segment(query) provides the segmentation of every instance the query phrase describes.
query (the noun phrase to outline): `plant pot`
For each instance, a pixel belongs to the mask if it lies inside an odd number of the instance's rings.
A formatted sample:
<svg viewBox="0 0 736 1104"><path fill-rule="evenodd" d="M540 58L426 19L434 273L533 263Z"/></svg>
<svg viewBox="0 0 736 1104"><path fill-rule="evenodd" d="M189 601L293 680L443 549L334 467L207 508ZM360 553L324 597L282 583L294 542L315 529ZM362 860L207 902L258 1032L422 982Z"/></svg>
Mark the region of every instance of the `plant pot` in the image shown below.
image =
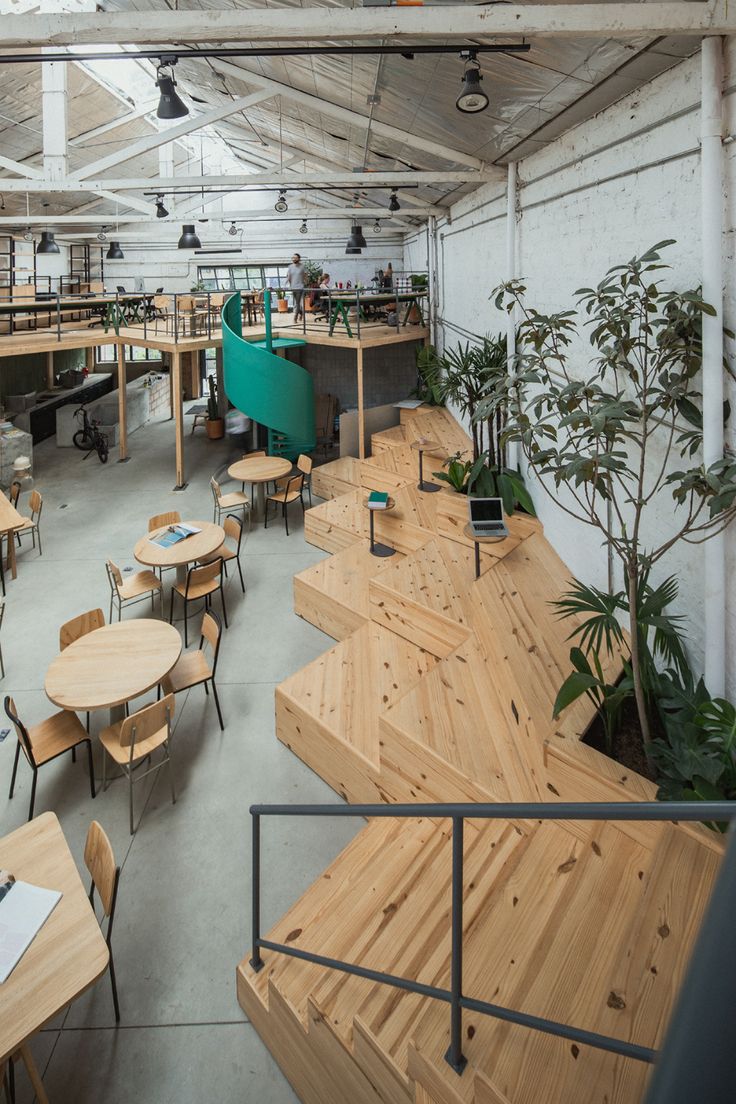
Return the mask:
<svg viewBox="0 0 736 1104"><path fill-rule="evenodd" d="M280 313L286 313L288 310L288 305L286 299L277 299L277 311Z"/></svg>
<svg viewBox="0 0 736 1104"><path fill-rule="evenodd" d="M207 435L209 439L219 439L224 436L225 428L225 424L224 419L220 418L216 419L211 419L207 418L205 424Z"/></svg>

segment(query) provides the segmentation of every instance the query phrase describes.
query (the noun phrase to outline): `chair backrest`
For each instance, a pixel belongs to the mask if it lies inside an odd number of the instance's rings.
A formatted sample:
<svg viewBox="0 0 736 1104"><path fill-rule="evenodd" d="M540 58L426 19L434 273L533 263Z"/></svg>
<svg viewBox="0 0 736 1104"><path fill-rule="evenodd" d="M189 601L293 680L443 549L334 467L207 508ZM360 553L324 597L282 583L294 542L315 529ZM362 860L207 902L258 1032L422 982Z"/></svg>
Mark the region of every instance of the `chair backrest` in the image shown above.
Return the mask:
<svg viewBox="0 0 736 1104"><path fill-rule="evenodd" d="M216 308L221 308L224 304L226 297L226 293L214 293L210 295L209 303L211 307Z"/></svg>
<svg viewBox="0 0 736 1104"><path fill-rule="evenodd" d="M244 454L242 459L248 459L258 457L266 457L266 450L255 450Z"/></svg>
<svg viewBox="0 0 736 1104"><path fill-rule="evenodd" d="M119 293L124 293L126 292L126 288L124 286L118 285L117 284L116 288Z"/></svg>
<svg viewBox="0 0 736 1104"><path fill-rule="evenodd" d="M86 612L66 622L60 627L59 638L59 647L61 652L76 640L105 625L105 619L103 611L98 608Z"/></svg>
<svg viewBox="0 0 736 1104"><path fill-rule="evenodd" d="M191 312L194 308L194 298L190 295L179 295L177 298L177 303L179 311Z"/></svg>
<svg viewBox="0 0 736 1104"><path fill-rule="evenodd" d="M304 454L299 454L296 464L299 471L308 476L312 473L313 463L312 458Z"/></svg>
<svg viewBox="0 0 736 1104"><path fill-rule="evenodd" d="M148 531L150 532L167 525L171 525L181 522L181 517L178 511L169 511L150 517L148 523Z"/></svg>
<svg viewBox="0 0 736 1104"><path fill-rule="evenodd" d="M119 567L112 560L106 560L106 568L111 588L115 593L123 583L122 574Z"/></svg>
<svg viewBox="0 0 736 1104"><path fill-rule="evenodd" d="M214 674L216 670L220 644L222 633L222 626L219 616L209 609L203 616L201 629L200 650L206 641L212 651L212 673Z"/></svg>
<svg viewBox="0 0 736 1104"><path fill-rule="evenodd" d="M160 733L166 728L166 739L171 736L171 722L174 716L174 695L169 693L166 697L146 707L124 719L120 729L120 747L130 747L132 755L136 744L148 739Z"/></svg>
<svg viewBox="0 0 736 1104"><path fill-rule="evenodd" d="M219 503L219 500L221 496L221 488L219 482L213 476L210 481L210 485L211 489L215 502Z"/></svg>
<svg viewBox="0 0 736 1104"><path fill-rule="evenodd" d="M198 586L210 582L219 577L221 582L223 564L223 560L221 556L209 563L199 566L190 567L187 572L186 589L185 594L194 586Z"/></svg>
<svg viewBox="0 0 736 1104"><path fill-rule="evenodd" d="M35 489L31 491L29 501L32 517L37 521L40 517L42 509L43 501L41 493Z"/></svg>
<svg viewBox="0 0 736 1104"><path fill-rule="evenodd" d="M28 732L25 726L19 719L14 701L10 696L6 696L4 700L4 706L6 714L13 725L19 742L29 763L35 766L32 746Z"/></svg>
<svg viewBox="0 0 736 1104"><path fill-rule="evenodd" d="M13 506L17 507L21 491L21 485L19 481L15 480L11 484L8 496Z"/></svg>
<svg viewBox="0 0 736 1104"><path fill-rule="evenodd" d="M302 489L304 481L304 472L300 472L289 477L286 483L285 491L287 496L293 492L300 492Z"/></svg>
<svg viewBox="0 0 736 1104"><path fill-rule="evenodd" d="M116 865L113 850L107 835L99 823L93 819L89 827L84 848L84 861L92 879L92 887L98 892L105 916L111 916L114 909L119 871Z"/></svg>
<svg viewBox="0 0 736 1104"><path fill-rule="evenodd" d="M229 537L236 542L237 548L237 553L239 553L242 539L244 525L242 516L233 514L227 514L223 522L223 528L227 537Z"/></svg>
<svg viewBox="0 0 736 1104"><path fill-rule="evenodd" d="M158 287L160 288L155 289L155 294L157 295L161 295L164 291L164 286Z"/></svg>
<svg viewBox="0 0 736 1104"><path fill-rule="evenodd" d="M158 310L167 310L170 304L170 297L157 292L153 299L153 306Z"/></svg>

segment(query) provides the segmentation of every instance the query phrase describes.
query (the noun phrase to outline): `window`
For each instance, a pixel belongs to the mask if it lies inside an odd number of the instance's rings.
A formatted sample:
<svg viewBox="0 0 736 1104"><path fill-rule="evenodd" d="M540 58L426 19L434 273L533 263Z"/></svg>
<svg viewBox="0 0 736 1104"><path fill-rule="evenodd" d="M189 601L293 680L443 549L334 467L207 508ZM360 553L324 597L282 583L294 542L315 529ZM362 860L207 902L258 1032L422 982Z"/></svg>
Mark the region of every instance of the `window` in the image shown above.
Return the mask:
<svg viewBox="0 0 736 1104"><path fill-rule="evenodd" d="M126 362L155 361L162 361L162 353L158 350L126 346L125 349ZM96 347L96 363L104 364L117 363L117 345L104 345Z"/></svg>

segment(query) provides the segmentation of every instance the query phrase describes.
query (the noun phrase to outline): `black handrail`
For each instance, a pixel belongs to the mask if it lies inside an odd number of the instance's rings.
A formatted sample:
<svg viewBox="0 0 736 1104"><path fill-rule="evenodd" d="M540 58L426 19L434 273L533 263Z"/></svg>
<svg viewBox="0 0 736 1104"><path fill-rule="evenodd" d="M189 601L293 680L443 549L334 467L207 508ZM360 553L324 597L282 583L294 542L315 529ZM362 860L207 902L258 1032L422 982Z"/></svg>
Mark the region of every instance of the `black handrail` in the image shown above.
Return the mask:
<svg viewBox="0 0 736 1104"><path fill-rule="evenodd" d="M660 822L732 822L736 820L736 802L682 802L508 803L492 804L463 803L282 805L252 805L252 956L248 961L256 973L264 966L260 951L266 949L450 1004L450 1045L444 1058L458 1074L462 1074L467 1061L462 1052L462 1013L464 1009L649 1063L655 1060L656 1052L650 1048L465 996L462 983L463 885L463 828L465 819L565 821ZM451 989L445 989L357 965L262 938L260 932L260 884L261 822L262 816L290 816L452 819L452 833Z"/></svg>

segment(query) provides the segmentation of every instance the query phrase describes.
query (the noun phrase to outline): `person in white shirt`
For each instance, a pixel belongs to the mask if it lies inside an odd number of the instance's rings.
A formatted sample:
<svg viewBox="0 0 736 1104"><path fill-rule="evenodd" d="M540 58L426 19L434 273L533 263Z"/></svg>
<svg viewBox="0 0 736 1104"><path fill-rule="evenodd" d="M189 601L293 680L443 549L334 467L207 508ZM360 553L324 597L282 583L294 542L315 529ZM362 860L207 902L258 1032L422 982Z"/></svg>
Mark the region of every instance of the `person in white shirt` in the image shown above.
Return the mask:
<svg viewBox="0 0 736 1104"><path fill-rule="evenodd" d="M326 316L329 308L329 297L323 296L323 292L327 291L330 287L330 277L329 273L323 273L318 287L313 296L313 300L315 311Z"/></svg>
<svg viewBox="0 0 736 1104"><path fill-rule="evenodd" d="M304 268L302 264L300 254L295 253L292 258L292 262L287 271L287 282L293 295L294 303L294 313L293 320L295 324L299 319L304 317L303 305L304 291Z"/></svg>

